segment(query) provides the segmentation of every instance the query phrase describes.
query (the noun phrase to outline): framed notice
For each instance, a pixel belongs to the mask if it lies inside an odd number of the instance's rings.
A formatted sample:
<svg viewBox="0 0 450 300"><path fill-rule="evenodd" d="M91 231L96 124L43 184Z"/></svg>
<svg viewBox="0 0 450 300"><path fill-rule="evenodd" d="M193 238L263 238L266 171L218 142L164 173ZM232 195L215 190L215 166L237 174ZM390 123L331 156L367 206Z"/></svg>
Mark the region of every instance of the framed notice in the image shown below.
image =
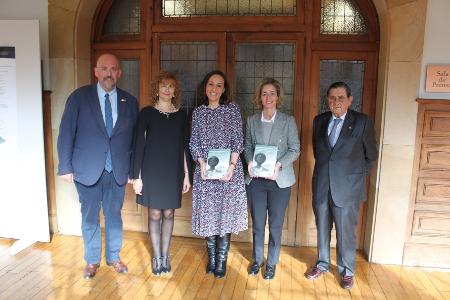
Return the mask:
<svg viewBox="0 0 450 300"><path fill-rule="evenodd" d="M0 144L5 144L1 146L0 155L9 155L4 152L6 148L12 152L17 152L16 148L17 124L17 120L16 74L15 47L6 47L0 46Z"/></svg>
<svg viewBox="0 0 450 300"><path fill-rule="evenodd" d="M427 65L426 79L425 90L427 92L446 93L450 93L450 65Z"/></svg>

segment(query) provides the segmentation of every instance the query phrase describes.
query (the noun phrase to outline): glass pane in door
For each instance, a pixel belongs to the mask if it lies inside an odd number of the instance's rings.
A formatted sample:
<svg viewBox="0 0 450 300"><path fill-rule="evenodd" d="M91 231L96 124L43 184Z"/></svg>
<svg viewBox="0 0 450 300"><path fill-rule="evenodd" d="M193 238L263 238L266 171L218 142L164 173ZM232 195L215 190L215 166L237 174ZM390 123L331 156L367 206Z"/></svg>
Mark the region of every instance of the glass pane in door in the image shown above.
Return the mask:
<svg viewBox="0 0 450 300"><path fill-rule="evenodd" d="M134 96L139 100L140 92L139 94L140 88L140 69L139 60L135 59L119 59L122 72L121 78L119 80L117 86L126 91Z"/></svg>
<svg viewBox="0 0 450 300"><path fill-rule="evenodd" d="M279 110L292 114L293 110L294 83L295 77L294 73L296 60L295 55L295 45L292 43L239 43L236 47L235 67L236 75L235 101L240 105L241 113L245 123L246 117L255 113L259 110L253 105L252 100L256 87L264 77L272 77L279 81L283 86L285 91L285 96L283 104Z"/></svg>
<svg viewBox="0 0 450 300"><path fill-rule="evenodd" d="M332 60L321 60L320 65L320 86L319 113L329 111L326 98L326 91L331 84L338 81L342 81L348 84L352 92L353 100L352 104L350 108L356 111L361 111L362 107L363 84L365 67L365 61Z"/></svg>
<svg viewBox="0 0 450 300"><path fill-rule="evenodd" d="M160 65L162 70L166 70L174 73L180 82L182 95L182 106L191 111L197 104L196 97L196 89L205 75L216 68L217 64L217 47L216 43L208 42L161 42L161 48Z"/></svg>

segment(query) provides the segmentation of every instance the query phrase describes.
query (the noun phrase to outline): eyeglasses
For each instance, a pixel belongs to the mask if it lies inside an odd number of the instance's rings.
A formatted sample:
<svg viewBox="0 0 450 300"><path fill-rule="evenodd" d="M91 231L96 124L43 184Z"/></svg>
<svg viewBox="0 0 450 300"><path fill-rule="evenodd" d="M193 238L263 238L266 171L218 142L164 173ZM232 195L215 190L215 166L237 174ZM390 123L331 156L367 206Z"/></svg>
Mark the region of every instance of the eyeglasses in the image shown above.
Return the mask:
<svg viewBox="0 0 450 300"><path fill-rule="evenodd" d="M113 67L109 68L105 66L100 66L102 67L96 67L97 70L103 72L108 73L106 72L110 72L114 73L118 71L120 69L116 67Z"/></svg>
<svg viewBox="0 0 450 300"><path fill-rule="evenodd" d="M350 98L346 96L339 96L337 97L333 96L329 96L327 97L328 101L333 102L343 102L348 99Z"/></svg>

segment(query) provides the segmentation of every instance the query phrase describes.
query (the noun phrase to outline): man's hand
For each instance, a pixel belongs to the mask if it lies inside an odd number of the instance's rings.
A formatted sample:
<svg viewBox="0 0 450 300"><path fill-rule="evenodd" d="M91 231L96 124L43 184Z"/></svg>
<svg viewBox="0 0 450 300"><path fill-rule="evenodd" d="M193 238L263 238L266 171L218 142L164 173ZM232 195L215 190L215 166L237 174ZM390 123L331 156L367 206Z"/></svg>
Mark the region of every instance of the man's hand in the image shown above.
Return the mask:
<svg viewBox="0 0 450 300"><path fill-rule="evenodd" d="M69 183L73 183L74 182L73 177L73 173L69 173L69 174L60 175L59 177L63 180Z"/></svg>
<svg viewBox="0 0 450 300"><path fill-rule="evenodd" d="M143 183L141 179L135 179L133 183L133 187L134 191L137 195L142 195L142 193Z"/></svg>

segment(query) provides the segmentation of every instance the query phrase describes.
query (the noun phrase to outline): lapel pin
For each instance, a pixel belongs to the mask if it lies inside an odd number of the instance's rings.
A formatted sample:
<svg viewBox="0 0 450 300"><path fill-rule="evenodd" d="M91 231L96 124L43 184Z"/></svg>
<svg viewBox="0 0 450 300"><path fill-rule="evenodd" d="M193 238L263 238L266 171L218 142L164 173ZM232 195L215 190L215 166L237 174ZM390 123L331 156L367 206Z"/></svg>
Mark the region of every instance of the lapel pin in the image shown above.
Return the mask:
<svg viewBox="0 0 450 300"><path fill-rule="evenodd" d="M122 102L126 102L126 99L122 98L121 100Z"/></svg>
<svg viewBox="0 0 450 300"><path fill-rule="evenodd" d="M348 129L351 130L352 130L352 126L349 126Z"/></svg>

